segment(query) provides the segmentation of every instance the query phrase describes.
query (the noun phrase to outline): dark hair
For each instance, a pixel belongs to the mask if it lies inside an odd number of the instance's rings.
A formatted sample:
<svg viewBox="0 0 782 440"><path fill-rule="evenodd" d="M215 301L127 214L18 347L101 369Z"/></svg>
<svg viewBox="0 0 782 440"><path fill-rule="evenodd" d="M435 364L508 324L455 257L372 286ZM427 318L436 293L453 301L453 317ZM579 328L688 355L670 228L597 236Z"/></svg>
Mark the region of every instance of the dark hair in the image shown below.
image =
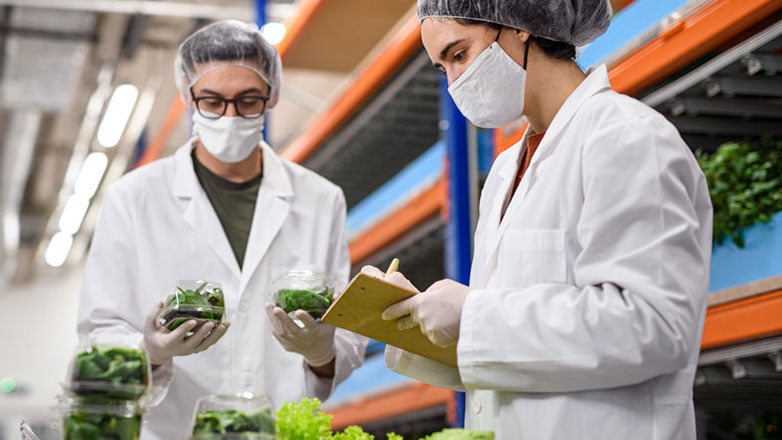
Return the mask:
<svg viewBox="0 0 782 440"><path fill-rule="evenodd" d="M573 60L576 56L575 46L571 44L534 36L530 36L529 41L539 48L543 53L549 57L561 60Z"/></svg>
<svg viewBox="0 0 782 440"><path fill-rule="evenodd" d="M531 35L529 41L542 51L548 57L560 60L571 60L575 59L576 53L575 46L571 44ZM458 23L466 26L473 25L481 25L489 27L491 29L499 30L505 26L496 23L472 19L456 18L454 20Z"/></svg>

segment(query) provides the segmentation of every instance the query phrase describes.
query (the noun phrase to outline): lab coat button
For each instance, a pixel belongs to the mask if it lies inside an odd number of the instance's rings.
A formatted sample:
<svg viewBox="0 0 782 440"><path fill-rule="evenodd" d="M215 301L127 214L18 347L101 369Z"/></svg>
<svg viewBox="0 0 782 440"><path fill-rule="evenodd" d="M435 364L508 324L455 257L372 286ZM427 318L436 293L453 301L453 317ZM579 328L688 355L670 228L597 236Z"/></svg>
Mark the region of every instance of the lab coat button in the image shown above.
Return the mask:
<svg viewBox="0 0 782 440"><path fill-rule="evenodd" d="M244 313L248 312L248 308L249 309L246 303L241 303L239 307L239 311L242 313Z"/></svg>
<svg viewBox="0 0 782 440"><path fill-rule="evenodd" d="M482 411L482 403L479 401L474 401L472 404L473 413L478 414Z"/></svg>

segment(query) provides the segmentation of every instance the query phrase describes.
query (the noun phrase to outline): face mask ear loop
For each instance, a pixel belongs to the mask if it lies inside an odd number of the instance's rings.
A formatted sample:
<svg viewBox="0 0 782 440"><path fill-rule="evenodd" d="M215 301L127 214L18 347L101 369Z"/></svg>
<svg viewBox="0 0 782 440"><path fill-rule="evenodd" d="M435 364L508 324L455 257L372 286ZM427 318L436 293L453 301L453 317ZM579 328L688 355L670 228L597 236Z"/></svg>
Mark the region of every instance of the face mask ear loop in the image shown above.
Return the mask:
<svg viewBox="0 0 782 440"><path fill-rule="evenodd" d="M530 36L525 44L525 53L523 69L526 71L527 69L528 54L530 45L532 40L532 37Z"/></svg>

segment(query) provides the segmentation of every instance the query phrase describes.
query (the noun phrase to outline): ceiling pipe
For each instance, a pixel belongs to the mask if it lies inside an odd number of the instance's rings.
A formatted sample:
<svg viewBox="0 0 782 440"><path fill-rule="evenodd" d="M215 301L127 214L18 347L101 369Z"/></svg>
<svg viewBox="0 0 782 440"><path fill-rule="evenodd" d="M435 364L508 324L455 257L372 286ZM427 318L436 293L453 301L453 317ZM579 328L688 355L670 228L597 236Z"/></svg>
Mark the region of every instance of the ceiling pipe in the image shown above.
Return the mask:
<svg viewBox="0 0 782 440"><path fill-rule="evenodd" d="M251 5L245 7L166 1L124 0L71 0L67 1L59 0L0 0L0 5L33 8L86 11L102 13L137 14L155 16L164 16L211 19L215 20L224 19L237 19L254 23L256 16L255 8ZM270 3L267 7L268 18L283 19L291 15L294 9L291 5Z"/></svg>

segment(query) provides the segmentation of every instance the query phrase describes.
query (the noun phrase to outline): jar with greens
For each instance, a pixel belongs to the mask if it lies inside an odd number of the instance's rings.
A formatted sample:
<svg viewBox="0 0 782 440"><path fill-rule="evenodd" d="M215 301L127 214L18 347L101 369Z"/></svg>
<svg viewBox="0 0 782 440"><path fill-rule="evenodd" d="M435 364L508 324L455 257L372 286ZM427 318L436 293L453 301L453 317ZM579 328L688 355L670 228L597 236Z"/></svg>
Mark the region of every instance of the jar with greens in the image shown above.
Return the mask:
<svg viewBox="0 0 782 440"><path fill-rule="evenodd" d="M158 321L160 325L173 331L188 320L195 320L197 324L193 331L205 323L211 321L216 325L225 320L225 301L222 287L218 282L199 280L178 280L172 287L164 301L164 306L158 316Z"/></svg>
<svg viewBox="0 0 782 440"><path fill-rule="evenodd" d="M271 291L275 305L280 307L288 313L292 313L298 310L304 310L314 318L319 320L334 300L335 292L340 288L340 281L338 275L331 273L307 271L289 271L271 282L269 290Z"/></svg>
<svg viewBox="0 0 782 440"><path fill-rule="evenodd" d="M139 438L142 420L142 411L137 402L133 401L103 399L94 397L85 398L68 398L63 405L64 412L63 417L63 439L68 440L135 440Z"/></svg>
<svg viewBox="0 0 782 440"><path fill-rule="evenodd" d="M149 393L151 371L146 352L134 344L118 342L89 342L79 346L70 364L68 380L64 387L74 396L135 401L139 400Z"/></svg>
<svg viewBox="0 0 782 440"><path fill-rule="evenodd" d="M271 402L265 396L243 395L210 395L199 400L197 405L193 423L192 440L275 440L275 421Z"/></svg>

